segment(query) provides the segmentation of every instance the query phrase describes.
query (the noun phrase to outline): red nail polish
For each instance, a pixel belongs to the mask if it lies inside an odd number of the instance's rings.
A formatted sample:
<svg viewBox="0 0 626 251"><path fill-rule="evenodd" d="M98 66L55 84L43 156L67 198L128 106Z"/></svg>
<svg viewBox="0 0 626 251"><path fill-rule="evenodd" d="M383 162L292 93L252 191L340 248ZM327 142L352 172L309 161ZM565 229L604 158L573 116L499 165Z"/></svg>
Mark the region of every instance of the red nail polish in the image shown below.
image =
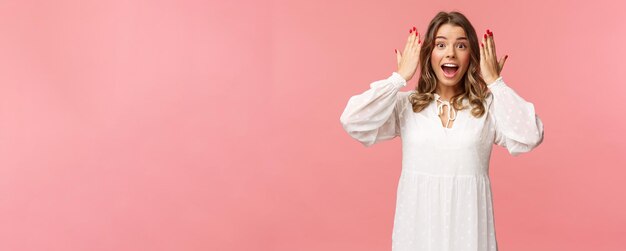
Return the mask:
<svg viewBox="0 0 626 251"><path fill-rule="evenodd" d="M397 55L397 49L394 49L394 51Z"/></svg>
<svg viewBox="0 0 626 251"><path fill-rule="evenodd" d="M493 36L493 32L490 31L490 36L494 37Z"/></svg>
<svg viewBox="0 0 626 251"><path fill-rule="evenodd" d="M409 32L410 34L412 31L412 29L410 29Z"/></svg>
<svg viewBox="0 0 626 251"><path fill-rule="evenodd" d="M484 38L486 39L487 38L487 34L484 34Z"/></svg>
<svg viewBox="0 0 626 251"><path fill-rule="evenodd" d="M508 57L508 55L506 55L505 58L506 60Z"/></svg>
<svg viewBox="0 0 626 251"><path fill-rule="evenodd" d="M484 45L481 41L481 47L484 47Z"/></svg>
<svg viewBox="0 0 626 251"><path fill-rule="evenodd" d="M486 34L490 34L490 30L488 28L486 32L488 33Z"/></svg>

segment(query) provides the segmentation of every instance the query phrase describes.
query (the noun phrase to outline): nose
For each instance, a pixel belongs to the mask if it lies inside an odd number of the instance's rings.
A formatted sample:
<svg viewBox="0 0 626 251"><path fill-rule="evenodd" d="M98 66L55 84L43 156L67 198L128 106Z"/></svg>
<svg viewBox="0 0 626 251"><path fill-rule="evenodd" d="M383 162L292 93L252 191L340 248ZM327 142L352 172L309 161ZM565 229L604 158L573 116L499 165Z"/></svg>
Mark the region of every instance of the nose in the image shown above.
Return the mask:
<svg viewBox="0 0 626 251"><path fill-rule="evenodd" d="M454 58L455 56L455 52L454 48L450 47L446 48L446 53L445 51L446 58Z"/></svg>

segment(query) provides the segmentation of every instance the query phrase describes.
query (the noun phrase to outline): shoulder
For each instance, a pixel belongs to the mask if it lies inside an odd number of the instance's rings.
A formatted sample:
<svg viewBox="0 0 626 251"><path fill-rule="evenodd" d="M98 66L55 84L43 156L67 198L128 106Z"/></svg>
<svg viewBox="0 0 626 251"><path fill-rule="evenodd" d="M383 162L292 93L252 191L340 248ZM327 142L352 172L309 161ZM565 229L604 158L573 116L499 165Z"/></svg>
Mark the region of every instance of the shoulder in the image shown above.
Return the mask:
<svg viewBox="0 0 626 251"><path fill-rule="evenodd" d="M397 108L398 106L400 110L403 110L411 106L410 98L411 94L415 92L415 90L412 90L408 91L399 91L397 94Z"/></svg>
<svg viewBox="0 0 626 251"><path fill-rule="evenodd" d="M399 99L407 99L408 101L409 96L416 91L412 90L410 91L399 91L398 94L397 93Z"/></svg>
<svg viewBox="0 0 626 251"><path fill-rule="evenodd" d="M398 100L399 102L403 102L410 103L411 95L415 93L417 91L415 90L411 90L409 91L399 91L397 95Z"/></svg>

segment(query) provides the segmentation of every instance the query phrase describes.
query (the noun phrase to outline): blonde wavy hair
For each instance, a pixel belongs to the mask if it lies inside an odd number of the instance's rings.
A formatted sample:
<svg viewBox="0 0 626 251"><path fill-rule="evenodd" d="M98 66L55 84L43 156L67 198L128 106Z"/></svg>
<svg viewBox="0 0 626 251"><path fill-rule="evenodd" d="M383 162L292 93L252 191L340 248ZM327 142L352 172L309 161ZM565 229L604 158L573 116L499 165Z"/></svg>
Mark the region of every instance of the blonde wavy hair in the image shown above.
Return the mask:
<svg viewBox="0 0 626 251"><path fill-rule="evenodd" d="M440 12L432 19L430 23L420 51L420 57L419 61L422 66L419 80L414 92L410 94L409 99L414 112L420 112L434 100L434 94L436 90L437 78L430 62L436 33L440 26L449 23L463 28L469 41L470 49L470 55L469 66L458 87L464 91L452 97L450 101L453 106L456 110L462 110L470 107L463 105L463 99L467 98L472 108L470 113L475 117L482 117L485 113L485 106L484 102L489 92L486 84L480 72L480 54L477 36L474 28L467 18L459 12L454 11L452 12Z"/></svg>

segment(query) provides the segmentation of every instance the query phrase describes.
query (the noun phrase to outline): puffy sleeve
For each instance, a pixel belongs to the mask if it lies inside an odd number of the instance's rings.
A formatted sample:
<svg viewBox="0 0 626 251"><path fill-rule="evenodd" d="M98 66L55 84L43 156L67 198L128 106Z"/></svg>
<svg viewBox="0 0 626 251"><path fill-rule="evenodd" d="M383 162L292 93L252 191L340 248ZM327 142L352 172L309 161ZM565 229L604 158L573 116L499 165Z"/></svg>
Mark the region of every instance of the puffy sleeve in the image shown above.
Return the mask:
<svg viewBox="0 0 626 251"><path fill-rule="evenodd" d="M352 137L367 147L384 140L388 140L400 135L400 127L402 112L408 103L408 92L400 92L399 89L407 85L406 81L398 72L394 72L386 79L375 81L370 84L370 88L362 93L352 96L349 100L340 118L341 123L345 131Z"/></svg>
<svg viewBox="0 0 626 251"><path fill-rule="evenodd" d="M536 113L533 104L525 100L504 82L501 76L497 80L488 86L492 94L489 108L489 112L492 121L494 121L495 136L494 143L506 148L511 155L516 156L530 151L542 143L543 139L544 130L542 121Z"/></svg>

